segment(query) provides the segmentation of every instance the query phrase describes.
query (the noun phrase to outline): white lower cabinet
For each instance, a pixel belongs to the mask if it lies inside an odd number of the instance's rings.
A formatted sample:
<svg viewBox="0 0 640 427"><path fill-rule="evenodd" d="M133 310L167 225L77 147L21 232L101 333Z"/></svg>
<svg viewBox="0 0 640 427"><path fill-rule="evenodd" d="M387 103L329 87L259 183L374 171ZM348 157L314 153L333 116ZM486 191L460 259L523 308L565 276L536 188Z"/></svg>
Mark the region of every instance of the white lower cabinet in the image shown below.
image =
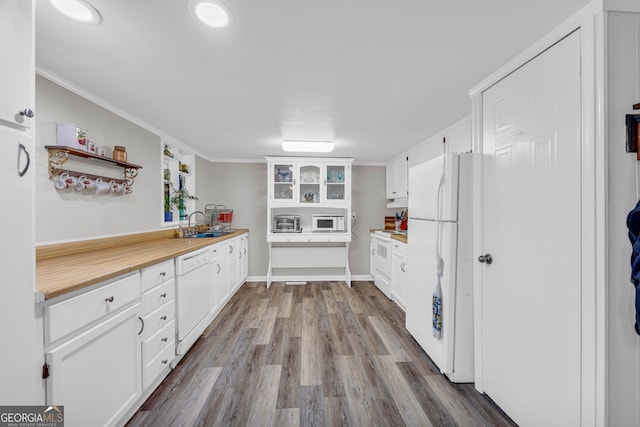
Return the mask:
<svg viewBox="0 0 640 427"><path fill-rule="evenodd" d="M108 426L125 424L127 418L169 373L176 358L176 287L174 258L143 269L136 273L103 285L71 298L44 307L44 326L45 364L49 374L46 381L46 403L50 405L65 405L65 426ZM213 290L203 297L210 300L211 312L209 318L213 319L246 278L248 271L248 232L239 236L211 246L211 285Z"/></svg>
<svg viewBox="0 0 640 427"><path fill-rule="evenodd" d="M236 286L237 289L243 284L247 277L248 273L248 246L249 234L244 234L239 237L238 246L239 257L238 270L238 280Z"/></svg>
<svg viewBox="0 0 640 427"><path fill-rule="evenodd" d="M224 277L224 270L221 262L221 258L220 254L222 249L222 245L216 244L211 247L211 286L212 288L210 293L211 301L210 305L211 309L212 319L218 313L221 308L227 293L226 294L226 289Z"/></svg>
<svg viewBox="0 0 640 427"><path fill-rule="evenodd" d="M237 238L232 238L221 243L220 254L220 262L224 272L224 281L225 296L224 301L228 300L233 292L238 279L238 254L236 242L237 242Z"/></svg>
<svg viewBox="0 0 640 427"><path fill-rule="evenodd" d="M376 248L375 235L374 233L370 233L370 247L369 251L370 269L370 274L372 278L372 280L375 280L375 252Z"/></svg>
<svg viewBox="0 0 640 427"><path fill-rule="evenodd" d="M169 373L171 369L171 363L175 357L175 337L176 333L175 314L175 278L174 260L171 259L143 269L141 273L143 294L142 295L142 315L143 324L140 336L142 348L142 377L143 391L147 389Z"/></svg>
<svg viewBox="0 0 640 427"><path fill-rule="evenodd" d="M407 265L407 244L394 239L392 241L392 272L391 291L392 299L401 307L405 310L405 295L408 284Z"/></svg>
<svg viewBox="0 0 640 427"><path fill-rule="evenodd" d="M131 407L142 396L140 343L138 335L141 324L139 318L140 303L136 301L133 305L105 318L91 328L47 351L45 357L49 370L46 388L47 392L47 405L65 405L65 423L66 427L83 426L111 426L120 423ZM67 314L73 316L72 311Z"/></svg>
<svg viewBox="0 0 640 427"><path fill-rule="evenodd" d="M242 284L246 278L248 273L248 232L237 237L223 241L218 245L218 263L222 272L218 273L222 284L221 288L225 289L225 295L222 301L226 302L231 296Z"/></svg>

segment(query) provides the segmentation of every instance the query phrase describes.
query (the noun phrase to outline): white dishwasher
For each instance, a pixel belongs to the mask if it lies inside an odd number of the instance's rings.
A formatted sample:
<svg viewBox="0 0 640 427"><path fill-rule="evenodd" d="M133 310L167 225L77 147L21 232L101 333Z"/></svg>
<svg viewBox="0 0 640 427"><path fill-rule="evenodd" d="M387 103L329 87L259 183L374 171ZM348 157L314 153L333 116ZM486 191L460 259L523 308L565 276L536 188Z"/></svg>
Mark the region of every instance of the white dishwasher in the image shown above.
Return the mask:
<svg viewBox="0 0 640 427"><path fill-rule="evenodd" d="M199 337L209 324L209 318L211 295L211 277L210 248L204 248L176 258L176 293L177 329L178 341L176 351L177 355L184 355Z"/></svg>

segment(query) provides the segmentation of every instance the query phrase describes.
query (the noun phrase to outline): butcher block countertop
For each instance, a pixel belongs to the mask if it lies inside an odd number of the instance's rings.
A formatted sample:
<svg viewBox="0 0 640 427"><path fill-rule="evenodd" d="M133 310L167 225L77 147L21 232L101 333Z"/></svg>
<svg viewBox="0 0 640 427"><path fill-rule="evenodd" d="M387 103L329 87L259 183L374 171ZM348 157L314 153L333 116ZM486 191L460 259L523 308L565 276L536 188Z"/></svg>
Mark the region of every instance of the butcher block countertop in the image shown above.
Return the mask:
<svg viewBox="0 0 640 427"><path fill-rule="evenodd" d="M38 300L49 300L101 282L220 242L247 233L249 229L235 229L234 233L217 238L173 238L174 230L145 233L126 236L44 246L36 248L36 290L40 293Z"/></svg>
<svg viewBox="0 0 640 427"><path fill-rule="evenodd" d="M403 234L397 233L399 234L393 234L392 233L391 238L405 243L408 243L408 234Z"/></svg>

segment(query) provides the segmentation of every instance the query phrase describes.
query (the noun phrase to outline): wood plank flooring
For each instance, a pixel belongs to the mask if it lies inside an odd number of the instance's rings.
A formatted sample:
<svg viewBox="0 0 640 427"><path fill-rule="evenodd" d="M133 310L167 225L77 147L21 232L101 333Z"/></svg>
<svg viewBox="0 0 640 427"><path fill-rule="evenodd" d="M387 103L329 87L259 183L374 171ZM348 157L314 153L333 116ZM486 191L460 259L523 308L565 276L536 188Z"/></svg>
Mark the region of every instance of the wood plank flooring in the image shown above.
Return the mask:
<svg viewBox="0 0 640 427"><path fill-rule="evenodd" d="M131 419L127 426L443 426L516 426L513 422L487 398L476 391L471 384L454 384L441 374L404 327L404 313L396 304L389 300L370 282L355 282L350 289L342 282L310 282L305 285L291 286L275 281L268 291L263 282L244 284L179 364Z"/></svg>

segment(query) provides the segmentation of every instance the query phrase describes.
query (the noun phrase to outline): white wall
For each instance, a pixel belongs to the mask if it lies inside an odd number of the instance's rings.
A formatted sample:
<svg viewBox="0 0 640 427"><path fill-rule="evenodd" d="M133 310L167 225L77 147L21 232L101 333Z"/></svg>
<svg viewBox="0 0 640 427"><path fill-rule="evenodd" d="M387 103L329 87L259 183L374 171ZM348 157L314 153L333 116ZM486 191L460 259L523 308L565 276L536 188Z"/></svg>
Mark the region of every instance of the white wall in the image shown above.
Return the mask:
<svg viewBox="0 0 640 427"><path fill-rule="evenodd" d="M35 220L36 228L35 239L36 243L94 238L159 229L162 209L162 198L160 178L160 137L98 106L42 77L36 76L36 137L35 148L36 190ZM57 191L49 179L47 167L47 151L42 147L56 144L56 123L65 124L75 124L87 130L89 139L101 145L121 145L127 148L128 162L143 166L135 180L133 193L125 196L97 195L71 190ZM98 175L102 174L112 177L122 177L122 168L107 165L94 160L80 160L74 159L68 162L68 167Z"/></svg>
<svg viewBox="0 0 640 427"><path fill-rule="evenodd" d="M640 426L640 340L633 328L634 318L634 289L630 279L631 270L630 263L631 245L627 236L626 217L640 196L640 168L635 153L625 153L626 128L625 123L625 114L640 113L632 110L632 105L640 101L640 14L611 13L608 18L609 39L607 45L608 53L608 138L607 142L608 156L608 248L607 293L608 383L608 426Z"/></svg>

